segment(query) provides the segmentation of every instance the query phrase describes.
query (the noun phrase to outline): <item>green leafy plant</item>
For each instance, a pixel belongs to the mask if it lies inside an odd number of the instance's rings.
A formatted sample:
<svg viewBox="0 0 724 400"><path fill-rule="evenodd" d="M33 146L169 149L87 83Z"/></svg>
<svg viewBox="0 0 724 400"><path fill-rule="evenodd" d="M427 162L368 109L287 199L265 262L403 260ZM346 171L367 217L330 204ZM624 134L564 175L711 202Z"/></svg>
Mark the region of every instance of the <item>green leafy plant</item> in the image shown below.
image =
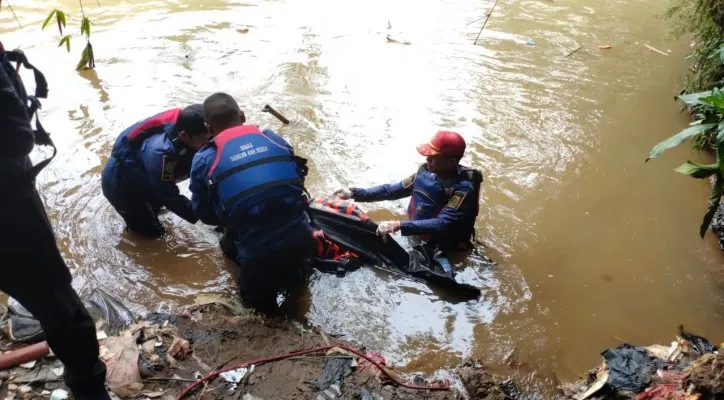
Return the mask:
<svg viewBox="0 0 724 400"><path fill-rule="evenodd" d="M716 163L703 165L688 160L674 171L699 179L713 179L712 191L708 203L707 211L702 221L699 232L701 237L704 237L711 223L720 203L722 194L724 194L724 91L716 87L713 90L699 93L677 96L677 99L694 110L694 115L700 117L688 127L675 135L659 143L652 148L646 161L659 157L666 150L675 147L689 139L704 141L708 143L713 143L713 150L716 156Z"/></svg>
<svg viewBox="0 0 724 400"><path fill-rule="evenodd" d="M82 1L79 0L82 16L80 27L81 35L85 37L86 41L86 45L81 55L81 57L76 67L76 70L92 69L95 68L95 63L93 49L90 39L92 22L85 14ZM58 47L65 45L67 51L70 52L71 42L71 34L63 35L63 31L67 24L66 13L58 9L54 9L49 14L42 26L42 30L46 28L52 20L56 21L61 38L58 44Z"/></svg>
<svg viewBox="0 0 724 400"><path fill-rule="evenodd" d="M678 39L693 33L695 48L687 58L693 61L692 67L687 77L686 92L694 92L720 85L724 76L724 29L724 0L672 0L672 4L663 17L672 23L670 30L671 36Z"/></svg>

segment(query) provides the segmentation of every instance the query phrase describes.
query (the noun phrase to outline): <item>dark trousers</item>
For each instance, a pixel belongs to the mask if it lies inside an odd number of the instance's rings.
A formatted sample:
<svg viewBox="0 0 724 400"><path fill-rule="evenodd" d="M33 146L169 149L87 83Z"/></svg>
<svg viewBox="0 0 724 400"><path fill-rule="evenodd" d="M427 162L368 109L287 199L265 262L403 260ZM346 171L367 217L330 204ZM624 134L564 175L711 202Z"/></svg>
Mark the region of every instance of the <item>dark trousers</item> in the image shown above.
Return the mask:
<svg viewBox="0 0 724 400"><path fill-rule="evenodd" d="M161 207L158 203L141 199L127 198L117 204L112 204L117 212L121 215L125 222L128 230L149 238L159 238L165 234L165 229L158 217Z"/></svg>
<svg viewBox="0 0 724 400"><path fill-rule="evenodd" d="M151 238L157 238L165 235L165 229L158 217L161 207L161 203L149 199L149 193L130 177L123 174L124 168L115 157L111 157L103 170L101 183L103 195L125 221L127 230Z"/></svg>
<svg viewBox="0 0 724 400"><path fill-rule="evenodd" d="M106 371L105 365L99 358L99 347L97 342L95 324L71 285L72 277L57 247L55 238L43 204L34 188L25 195L16 195L11 199L1 200L2 214L0 218L0 289L17 300L40 321L50 347L65 366L64 378L75 399L95 399L108 398L104 387Z"/></svg>
<svg viewBox="0 0 724 400"><path fill-rule="evenodd" d="M309 241L303 241L277 250L265 257L240 262L232 234L227 230L220 240L220 246L225 256L234 261L239 267L237 283L241 300L246 305L261 311L272 311L277 309L277 296L284 293L287 298L299 295L305 288L311 271L310 258L313 254L316 245L310 234Z"/></svg>

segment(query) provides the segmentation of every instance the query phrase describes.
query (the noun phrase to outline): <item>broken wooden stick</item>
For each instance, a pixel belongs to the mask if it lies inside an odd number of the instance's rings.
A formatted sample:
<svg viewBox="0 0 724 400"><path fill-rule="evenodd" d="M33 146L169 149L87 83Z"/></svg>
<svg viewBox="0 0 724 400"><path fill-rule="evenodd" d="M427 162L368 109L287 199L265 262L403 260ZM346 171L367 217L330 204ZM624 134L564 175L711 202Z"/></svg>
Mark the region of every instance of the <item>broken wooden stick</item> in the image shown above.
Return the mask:
<svg viewBox="0 0 724 400"><path fill-rule="evenodd" d="M666 56L670 55L668 54L647 44L644 44L644 46L653 51L663 55Z"/></svg>
<svg viewBox="0 0 724 400"><path fill-rule="evenodd" d="M567 54L562 58L566 58L572 55L577 52L584 47L584 45L580 45L580 46Z"/></svg>

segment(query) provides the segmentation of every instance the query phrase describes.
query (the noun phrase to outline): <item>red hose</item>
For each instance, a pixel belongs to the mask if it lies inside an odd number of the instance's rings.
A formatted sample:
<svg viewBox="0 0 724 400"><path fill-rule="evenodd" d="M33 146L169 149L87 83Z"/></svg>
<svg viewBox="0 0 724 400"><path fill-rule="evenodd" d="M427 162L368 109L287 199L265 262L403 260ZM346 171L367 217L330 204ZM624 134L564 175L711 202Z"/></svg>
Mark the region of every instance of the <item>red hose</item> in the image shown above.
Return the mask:
<svg viewBox="0 0 724 400"><path fill-rule="evenodd" d="M49 347L46 341L44 341L28 346L0 355L0 369L4 369L28 362L36 360L49 353Z"/></svg>
<svg viewBox="0 0 724 400"><path fill-rule="evenodd" d="M440 386L422 386L410 384L401 381L383 366L378 363L374 360L355 349L344 345L333 345L329 346L320 347L294 352L283 355L279 355L259 360L246 362L238 365L224 368L212 372L184 388L177 397L177 400L181 400L191 391L202 383L215 377L224 372L246 367L252 365L258 366L268 363L307 354L325 351L336 347L347 351L363 358L374 365L388 377L399 385L406 388L416 390L429 390L434 391L449 390L450 385Z"/></svg>

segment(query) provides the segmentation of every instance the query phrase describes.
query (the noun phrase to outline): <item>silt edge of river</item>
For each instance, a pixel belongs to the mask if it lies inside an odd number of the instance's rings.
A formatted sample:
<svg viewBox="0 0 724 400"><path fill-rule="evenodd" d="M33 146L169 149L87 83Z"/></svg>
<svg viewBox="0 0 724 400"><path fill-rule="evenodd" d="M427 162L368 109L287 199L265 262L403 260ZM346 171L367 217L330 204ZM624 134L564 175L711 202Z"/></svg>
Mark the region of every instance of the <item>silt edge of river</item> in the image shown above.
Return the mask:
<svg viewBox="0 0 724 400"><path fill-rule="evenodd" d="M430 376L396 371L399 366L389 365L384 355L361 343L326 333L318 327L302 324L284 316L263 315L244 308L234 299L202 295L190 306L179 307L171 314L151 313L137 318L121 306L115 315L92 313L96 321L101 357L108 367L107 386L117 398L164 399L337 399L637 399L712 399L724 395L724 355L718 353L718 346L680 326L671 344L636 346L626 343L601 351L602 363L588 372L582 372L580 381L560 382L554 377L537 377L537 368L520 361L513 350L503 361L509 370L491 370L477 360L465 360L437 371ZM17 318L12 310L0 310L4 336L0 341L0 399L64 399L66 395L62 381L63 365L51 354L32 351L44 345L41 334L22 337L21 325L7 322Z"/></svg>

